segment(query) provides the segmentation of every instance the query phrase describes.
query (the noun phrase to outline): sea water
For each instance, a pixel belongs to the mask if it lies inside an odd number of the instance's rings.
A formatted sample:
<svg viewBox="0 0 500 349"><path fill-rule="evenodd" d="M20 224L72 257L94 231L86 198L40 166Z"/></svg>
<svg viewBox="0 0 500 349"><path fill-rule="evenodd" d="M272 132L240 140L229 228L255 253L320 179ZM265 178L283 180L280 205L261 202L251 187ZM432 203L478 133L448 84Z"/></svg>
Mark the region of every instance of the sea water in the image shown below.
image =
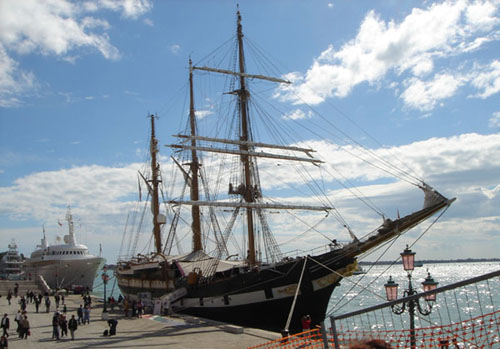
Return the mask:
<svg viewBox="0 0 500 349"><path fill-rule="evenodd" d="M385 265L362 266L367 273L346 278L341 283L334 291L329 303L328 316L338 316L359 310L386 302L385 289L384 285L391 275L394 282L399 283L398 292L398 298L402 297L404 290L408 288L409 279L401 264L389 266ZM430 316L422 316L417 313L417 327L423 327L455 323L468 320L500 309L500 276L491 279L438 294ZM413 288L418 292L423 292L421 284L427 276L429 272L435 281L439 282L438 287L444 286L492 272L500 270L500 262L479 262L477 263L430 263L417 268L411 274ZM395 315L391 313L390 308L386 308L384 320L375 313L368 313L357 317L365 320L364 326L356 325L361 328L367 325L373 329L388 328L382 324L392 322L388 327L396 328L403 328L407 326L409 317L407 312L397 316L394 324ZM421 299L421 303L424 308L426 303ZM351 320L359 322L354 316Z"/></svg>

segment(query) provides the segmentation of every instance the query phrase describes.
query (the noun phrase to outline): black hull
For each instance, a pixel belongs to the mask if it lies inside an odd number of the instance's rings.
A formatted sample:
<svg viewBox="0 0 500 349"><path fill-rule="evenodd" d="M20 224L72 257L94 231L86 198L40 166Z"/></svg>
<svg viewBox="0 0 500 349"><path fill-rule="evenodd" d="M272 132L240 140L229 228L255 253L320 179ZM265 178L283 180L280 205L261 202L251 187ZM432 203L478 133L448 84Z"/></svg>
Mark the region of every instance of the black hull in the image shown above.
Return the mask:
<svg viewBox="0 0 500 349"><path fill-rule="evenodd" d="M350 275L355 269L355 259L342 257L342 253L338 250L313 257L303 257L268 268L261 268L231 275L221 275L211 282L188 285L186 280L177 284L178 288L185 287L188 292L185 296L172 304L174 311L181 313L233 324L279 332L284 329L291 309L297 285L302 275L302 281L289 328L291 333L301 332L301 317L307 314L311 316L313 325L319 324L325 317L329 300L334 289L341 280L341 275ZM127 296L132 296L144 292L150 292L153 299L169 294L167 290L136 287L129 287L119 282L120 289ZM144 279L147 275L143 271L140 278Z"/></svg>
<svg viewBox="0 0 500 349"><path fill-rule="evenodd" d="M293 298L288 298L267 302L261 302L227 308L208 309L210 308L186 309L181 311L182 313L208 319L225 322L247 327L258 328L270 331L281 332L285 327L292 306ZM311 316L312 321L311 325L314 326L320 323L325 317L326 312L331 295L338 283L306 296L298 296L290 324L289 329L290 333L297 333L302 331L301 322L301 317L307 314Z"/></svg>

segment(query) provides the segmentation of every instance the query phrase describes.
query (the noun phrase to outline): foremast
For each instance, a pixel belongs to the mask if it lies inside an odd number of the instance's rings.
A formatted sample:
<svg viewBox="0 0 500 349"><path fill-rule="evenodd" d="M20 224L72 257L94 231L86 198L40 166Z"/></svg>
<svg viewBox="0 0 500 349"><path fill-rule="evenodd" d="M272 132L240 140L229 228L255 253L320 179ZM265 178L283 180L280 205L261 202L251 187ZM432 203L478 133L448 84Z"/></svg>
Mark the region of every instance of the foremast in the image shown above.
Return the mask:
<svg viewBox="0 0 500 349"><path fill-rule="evenodd" d="M159 183L161 182L160 178L160 168L157 160L158 146L158 141L155 135L155 116L151 114L150 116L151 124L151 138L150 143L151 165L151 169L152 175L150 180L145 182L148 184L151 197L151 205L153 216L153 233L155 244L156 254L162 254L161 229L161 224L164 223L159 212L160 208L159 201Z"/></svg>
<svg viewBox="0 0 500 349"><path fill-rule="evenodd" d="M189 63L189 78L190 100L190 112L189 116L191 136L191 157L190 170L192 175L191 180L190 200L195 202L199 201L199 185L198 181L199 163L196 148L196 118L194 105L193 76L192 62L190 58ZM200 216L200 208L198 205L194 205L191 210L192 218L193 246L193 251L202 250L201 227Z"/></svg>

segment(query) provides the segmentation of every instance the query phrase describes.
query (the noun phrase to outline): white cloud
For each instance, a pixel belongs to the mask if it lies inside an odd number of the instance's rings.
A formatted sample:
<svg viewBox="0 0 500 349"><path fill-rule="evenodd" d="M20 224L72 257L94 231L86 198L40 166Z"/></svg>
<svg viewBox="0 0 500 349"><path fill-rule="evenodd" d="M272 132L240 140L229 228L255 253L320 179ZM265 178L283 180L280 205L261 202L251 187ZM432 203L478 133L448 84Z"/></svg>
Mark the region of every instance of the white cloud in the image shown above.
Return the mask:
<svg viewBox="0 0 500 349"><path fill-rule="evenodd" d="M493 128L500 127L500 112L495 112L491 118L489 120L489 124L488 124L490 128Z"/></svg>
<svg viewBox="0 0 500 349"><path fill-rule="evenodd" d="M197 110L196 109L195 114L198 119L202 119L209 115L213 114L213 112L209 110Z"/></svg>
<svg viewBox="0 0 500 349"><path fill-rule="evenodd" d="M179 53L181 49L180 45L176 44L174 44L170 46L170 50L173 54L177 54Z"/></svg>
<svg viewBox="0 0 500 349"><path fill-rule="evenodd" d="M393 21L384 21L374 10L368 13L361 24L357 36L336 50L331 44L314 62L305 74L297 72L290 74L295 85L281 86L278 95L297 104L305 103L318 104L333 96L341 98L350 94L353 88L362 83L376 84L393 72L416 84L413 88L424 94L438 82L438 77L461 76L453 79L453 86L435 100L452 96L465 81L465 73L436 71L434 81L425 82L423 78L433 72L438 67L436 63L463 53L478 49L487 42L498 39L495 29L499 26L497 2L487 1L445 1L440 3L433 3L424 9L416 8L399 22ZM416 99L406 94L401 98L409 103L409 107L428 110L436 105L428 94L424 101L425 105L419 105ZM485 90L484 96L497 92L495 78L489 76L474 85Z"/></svg>
<svg viewBox="0 0 500 349"><path fill-rule="evenodd" d="M500 91L500 61L496 60L484 67L477 67L477 73L472 74L472 79L471 84L478 89L483 91L474 96L484 99Z"/></svg>
<svg viewBox="0 0 500 349"><path fill-rule="evenodd" d="M491 200L492 199L500 192L500 184L491 189L483 187L480 187L480 191L489 199Z"/></svg>
<svg viewBox="0 0 500 349"><path fill-rule="evenodd" d="M298 109L295 110L288 114L283 116L283 119L288 119L293 120L304 119L308 117L302 110Z"/></svg>
<svg viewBox="0 0 500 349"><path fill-rule="evenodd" d="M463 78L445 74L435 75L434 80L428 81L422 81L417 78L413 78L406 82L408 86L405 91L401 95L401 97L409 107L423 111L433 110L437 102L443 99L448 98L454 95L456 91L464 82Z"/></svg>
<svg viewBox="0 0 500 349"><path fill-rule="evenodd" d="M20 99L16 96L32 89L36 84L36 80L33 73L21 70L18 63L9 57L2 43L0 41L0 107L12 107L20 104Z"/></svg>
<svg viewBox="0 0 500 349"><path fill-rule="evenodd" d="M89 1L82 3L72 2L65 0L49 0L45 1L29 0L5 0L0 3L0 106L6 107L18 105L23 94L33 89L36 85L36 80L32 72L26 71L9 55L10 51L23 55L35 53L50 56L57 56L63 60L75 63L77 55L69 54L79 48L88 47L95 49L107 59L114 60L119 58L120 54L117 48L111 44L109 36L106 31L111 27L106 20L84 15L88 12L95 12L102 9L107 9L121 12L124 17L135 18L150 10L152 6L148 0L109 0Z"/></svg>
<svg viewBox="0 0 500 349"><path fill-rule="evenodd" d="M107 9L118 12L121 12L122 16L129 18L137 18L146 13L152 9L152 3L148 0L88 0L83 5L87 11L97 11L100 9Z"/></svg>

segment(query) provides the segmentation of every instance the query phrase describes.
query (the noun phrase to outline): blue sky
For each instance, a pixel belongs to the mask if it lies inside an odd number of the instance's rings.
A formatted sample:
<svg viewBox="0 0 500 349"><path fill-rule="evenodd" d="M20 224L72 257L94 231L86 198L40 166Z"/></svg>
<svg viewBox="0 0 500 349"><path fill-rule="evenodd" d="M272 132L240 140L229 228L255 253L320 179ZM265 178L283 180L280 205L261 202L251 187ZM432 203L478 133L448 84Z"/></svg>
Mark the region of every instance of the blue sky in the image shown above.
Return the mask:
<svg viewBox="0 0 500 349"><path fill-rule="evenodd" d="M0 247L15 238L22 253L29 254L41 236L41 225L45 224L49 237L64 233L56 221L64 217L67 204L72 206L80 239L96 253L100 242L109 261L116 260L127 215L136 191L136 171L140 168L147 139L148 126L145 116L153 112L159 114L158 131L161 144L170 143L180 124L173 110L185 96L180 92L186 84L188 58L198 61L234 35L236 1L173 1L107 0L70 1L0 0ZM275 99L288 104L294 119L306 122L311 117L305 103L343 125L345 116L359 125L380 143L369 145L375 152L388 147L447 197L457 197L457 201L416 247L421 258L499 257L500 245L500 102L500 1L298 1L240 1L245 37L255 43L280 67L279 72L293 82L291 86L274 90ZM362 216L363 210L351 203L342 191L337 191L336 205L347 204L346 215L356 231L363 231L363 224L379 224ZM400 183L380 181L377 186L365 184L364 193L370 197L380 194L398 207L408 204L393 191ZM336 155L338 165L356 173L351 179L369 178L371 172L348 157L337 154L321 142L319 147ZM418 231L403 238L395 250L418 237ZM367 137L353 128L354 136ZM387 213L394 216L394 206Z"/></svg>

